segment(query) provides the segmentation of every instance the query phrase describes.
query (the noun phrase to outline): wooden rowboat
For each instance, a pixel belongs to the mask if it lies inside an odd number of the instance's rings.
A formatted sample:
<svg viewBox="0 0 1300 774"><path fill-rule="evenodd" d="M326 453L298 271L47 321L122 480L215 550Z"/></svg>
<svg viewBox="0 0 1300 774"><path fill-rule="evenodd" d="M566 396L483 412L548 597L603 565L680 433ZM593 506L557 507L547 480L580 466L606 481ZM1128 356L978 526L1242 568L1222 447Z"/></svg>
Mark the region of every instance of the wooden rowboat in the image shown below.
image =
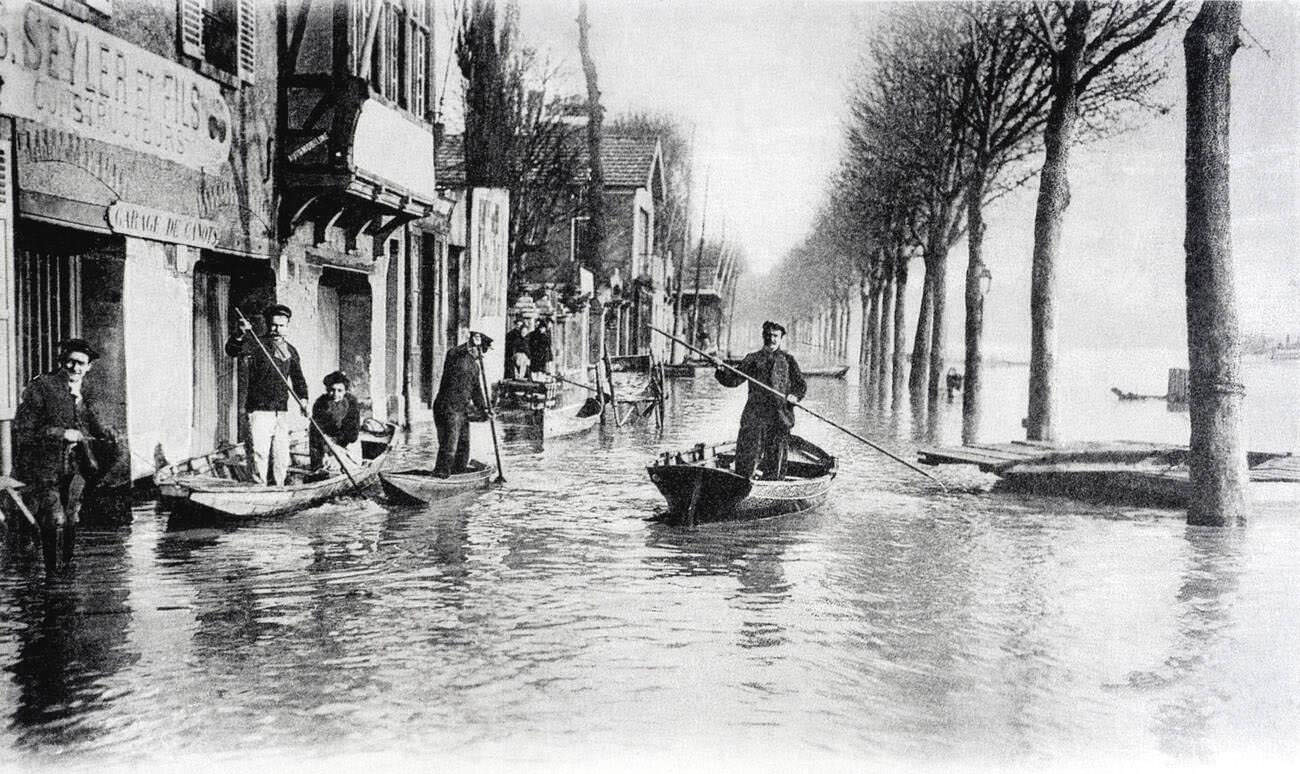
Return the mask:
<svg viewBox="0 0 1300 774"><path fill-rule="evenodd" d="M813 366L801 369L804 377L822 377L840 379L845 377L849 369L849 365L832 365L830 366Z"/></svg>
<svg viewBox="0 0 1300 774"><path fill-rule="evenodd" d="M809 442L792 434L785 477L779 480L747 479L732 472L731 467L735 459L734 443L706 448L702 443L688 450L661 454L654 465L647 468L651 480L667 500L668 508L661 520L669 523L689 525L700 522L762 518L805 511L821 504L826 498L836 474L836 458Z"/></svg>
<svg viewBox="0 0 1300 774"><path fill-rule="evenodd" d="M243 445L229 445L209 453L160 468L154 477L163 507L177 517L246 518L290 513L310 507L351 491L360 490L373 483L390 450L394 431L389 425L381 432L373 429L362 433L363 463L350 470L351 476L341 472L318 480L303 480L298 483L270 486L254 483ZM290 468L290 478L303 477L304 471Z"/></svg>
<svg viewBox="0 0 1300 774"><path fill-rule="evenodd" d="M379 472L379 479L386 495L395 500L408 502L429 503L466 493L490 488L497 473L496 466L471 459L469 465L472 470L439 478L430 469L408 469Z"/></svg>

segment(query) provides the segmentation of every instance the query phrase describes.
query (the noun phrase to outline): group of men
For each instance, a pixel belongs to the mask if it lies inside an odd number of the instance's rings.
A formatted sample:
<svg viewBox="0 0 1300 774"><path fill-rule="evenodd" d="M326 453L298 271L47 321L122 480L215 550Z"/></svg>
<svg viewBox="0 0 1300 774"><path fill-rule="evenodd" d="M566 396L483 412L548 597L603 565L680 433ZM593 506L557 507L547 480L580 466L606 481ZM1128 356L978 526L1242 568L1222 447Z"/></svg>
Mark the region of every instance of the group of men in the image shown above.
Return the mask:
<svg viewBox="0 0 1300 774"><path fill-rule="evenodd" d="M75 338L59 343L56 370L33 379L25 388L14 419L15 477L25 484L24 497L44 533L64 529L66 548L77 525L81 493L86 481L100 471L91 441L117 442L113 430L106 428L82 395L83 380L100 354L85 339ZM229 356L243 359L248 377L245 399L252 457L252 476L260 483L286 483L290 459L289 436L294 409L305 413L307 388L298 351L285 337L293 312L285 305L275 303L264 310L265 333L259 337L244 317L224 348ZM749 394L740 422L733 472L747 478L759 472L768 479L784 477L787 442L794 421L793 408L806 394L806 383L795 359L781 348L786 329L771 320L762 325L763 347L747 355L735 368L719 366L714 377L727 388L749 382ZM469 469L469 422L491 416L482 358L492 345L492 338L474 330L467 341L448 350L433 408L438 440L436 475L447 476ZM336 371L325 378L326 391L313 408L312 460L319 465L326 444L345 447L357 438L359 411L345 374ZM507 337L507 355L517 379L531 371L547 371L550 361L550 339L545 320L526 335L527 321L520 319Z"/></svg>
<svg viewBox="0 0 1300 774"><path fill-rule="evenodd" d="M533 330L528 331L529 319L522 315L516 318L514 326L506 335L505 353L507 376L514 379L527 379L533 374L549 374L553 357L551 336L549 330L549 322L544 318L538 319Z"/></svg>

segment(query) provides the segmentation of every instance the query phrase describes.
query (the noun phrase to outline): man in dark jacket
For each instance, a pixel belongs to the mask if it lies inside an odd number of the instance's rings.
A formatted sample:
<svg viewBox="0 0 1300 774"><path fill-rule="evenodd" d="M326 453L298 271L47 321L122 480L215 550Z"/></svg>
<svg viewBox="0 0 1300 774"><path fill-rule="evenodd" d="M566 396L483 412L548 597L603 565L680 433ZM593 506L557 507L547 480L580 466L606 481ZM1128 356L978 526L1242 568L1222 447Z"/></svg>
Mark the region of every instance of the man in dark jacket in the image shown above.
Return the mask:
<svg viewBox="0 0 1300 774"><path fill-rule="evenodd" d="M13 422L15 449L15 477L25 484L24 497L40 524L47 570L54 571L58 561L58 530L63 529L63 560L70 557L86 477L91 476L97 463L89 449L90 439L111 437L82 396L83 378L99 355L85 339L72 339L59 343L58 370L35 378L25 388Z"/></svg>
<svg viewBox="0 0 1300 774"><path fill-rule="evenodd" d="M491 348L492 338L478 332L471 332L468 341L449 350L445 358L439 390L433 404L433 409L438 441L437 459L434 471L436 476L443 477L467 471L470 453L469 424L471 418L486 415L489 411L483 391L480 373L482 354Z"/></svg>
<svg viewBox="0 0 1300 774"><path fill-rule="evenodd" d="M757 467L761 467L765 479L781 479L784 475L789 431L794 424L793 405L802 400L806 393L806 383L794 357L780 349L785 333L784 327L774 321L763 322L762 332L764 344L762 349L748 354L736 368L740 372L776 390L784 399L751 383L738 434L734 472L748 479ZM721 366L715 373L715 377L723 386L734 387L746 382L743 377Z"/></svg>
<svg viewBox="0 0 1300 774"><path fill-rule="evenodd" d="M549 373L552 359L552 342L549 330L549 322L545 319L539 319L536 324L534 330L527 335L528 351L530 362L530 369L532 373Z"/></svg>
<svg viewBox="0 0 1300 774"><path fill-rule="evenodd" d="M272 304L263 311L266 331L259 344L247 321L240 318L238 332L227 341L225 348L227 355L241 358L247 373L247 388L245 409L248 415L250 440L253 458L253 476L258 483L268 483L268 466L276 483L285 484L290 462L289 428L291 411L304 412L302 408L290 393L286 380L291 383L294 395L301 399L308 394L298 351L283 337L293 313L286 305Z"/></svg>

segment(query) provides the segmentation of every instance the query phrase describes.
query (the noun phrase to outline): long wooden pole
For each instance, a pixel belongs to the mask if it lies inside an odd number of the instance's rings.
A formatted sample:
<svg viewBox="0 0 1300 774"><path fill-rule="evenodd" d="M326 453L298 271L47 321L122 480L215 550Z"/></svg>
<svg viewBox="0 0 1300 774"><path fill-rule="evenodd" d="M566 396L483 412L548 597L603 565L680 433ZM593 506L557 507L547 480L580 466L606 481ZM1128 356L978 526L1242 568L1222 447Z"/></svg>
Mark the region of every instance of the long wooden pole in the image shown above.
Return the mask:
<svg viewBox="0 0 1300 774"><path fill-rule="evenodd" d="M931 474L864 437L809 408L796 402L793 406L802 410L816 418L853 437L883 455L936 482L947 492L947 488L943 482ZM719 366L739 375L751 383L785 400L786 396L768 385L749 376L721 360L679 340L681 344ZM651 326L651 330L666 336L671 335Z"/></svg>
<svg viewBox="0 0 1300 774"><path fill-rule="evenodd" d="M235 309L241 321L249 325L248 331L260 350L271 364L273 369L285 384L289 395L293 398L311 425L321 436L325 446L339 463L344 473L355 488L359 488L359 484L348 469L347 465L333 441L319 426L311 416L304 402L296 393L290 381L281 371L241 310L236 305Z"/></svg>
<svg viewBox="0 0 1300 774"><path fill-rule="evenodd" d="M494 452L498 473L496 483L505 483L501 460L493 411L491 407L488 392L488 388L482 352L476 347L471 347L476 351L475 358L477 362L480 379L480 385L484 399L493 445Z"/></svg>

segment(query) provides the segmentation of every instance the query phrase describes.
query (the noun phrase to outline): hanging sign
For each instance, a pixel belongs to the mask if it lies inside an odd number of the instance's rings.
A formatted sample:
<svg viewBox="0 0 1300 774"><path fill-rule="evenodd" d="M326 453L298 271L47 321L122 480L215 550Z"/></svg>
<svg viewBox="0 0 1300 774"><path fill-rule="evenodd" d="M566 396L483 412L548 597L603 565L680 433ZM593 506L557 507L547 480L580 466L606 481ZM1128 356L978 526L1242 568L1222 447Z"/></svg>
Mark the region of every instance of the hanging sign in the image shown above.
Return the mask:
<svg viewBox="0 0 1300 774"><path fill-rule="evenodd" d="M227 161L230 149L231 113L216 83L183 66L35 2L21 1L0 4L0 113L21 117L138 152L149 154L196 169L215 168Z"/></svg>
<svg viewBox="0 0 1300 774"><path fill-rule="evenodd" d="M167 212L118 200L109 206L107 216L112 232L159 241L210 249L218 245L219 235L216 224L211 221Z"/></svg>

